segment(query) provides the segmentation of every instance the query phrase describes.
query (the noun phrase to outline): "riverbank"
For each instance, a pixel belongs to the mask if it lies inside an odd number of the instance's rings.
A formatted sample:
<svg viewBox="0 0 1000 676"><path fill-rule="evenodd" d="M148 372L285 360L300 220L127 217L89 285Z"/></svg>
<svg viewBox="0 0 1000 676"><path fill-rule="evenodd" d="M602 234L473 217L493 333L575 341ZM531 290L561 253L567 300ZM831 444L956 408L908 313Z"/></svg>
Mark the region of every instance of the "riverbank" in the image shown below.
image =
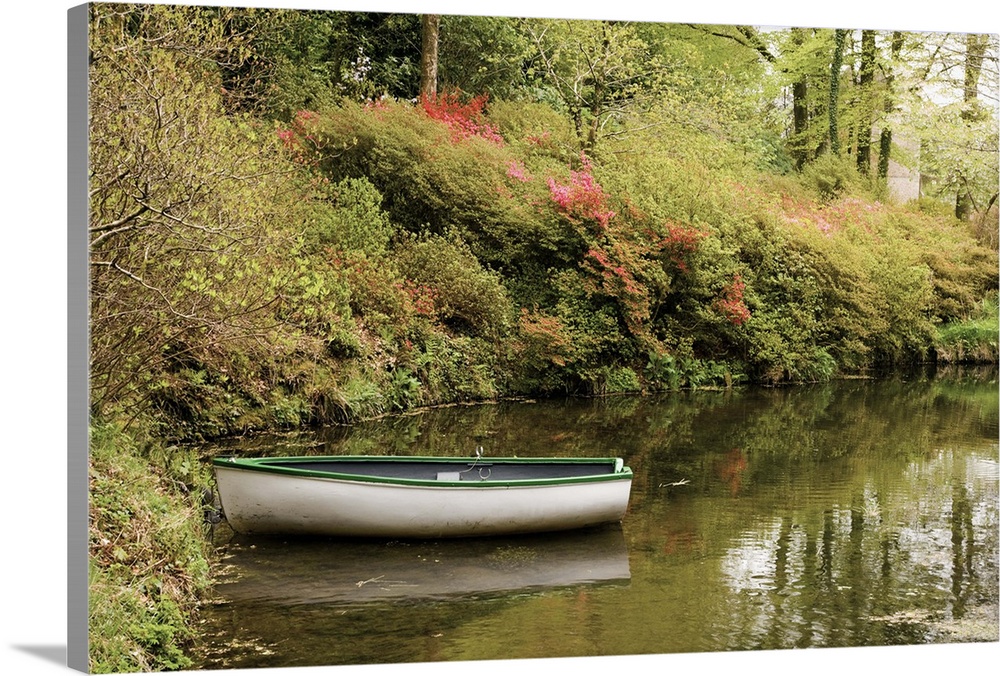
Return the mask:
<svg viewBox="0 0 1000 676"><path fill-rule="evenodd" d="M201 491L210 490L210 476L194 457L183 457L173 449L168 451L162 442L137 432L126 433L114 424L99 424L92 427L88 479L90 502L89 537L89 666L92 673L177 670L192 666L189 652L196 638L193 622L199 603L212 584L211 547L206 534Z"/></svg>
<svg viewBox="0 0 1000 676"><path fill-rule="evenodd" d="M433 98L324 96L285 111L233 113L226 75L188 57L213 39L189 9L95 8L92 53L90 271L91 405L106 420L139 413L157 424L159 437L194 439L345 422L435 404L523 395L594 395L754 383L779 385L934 360L985 359L956 334L952 349L934 353L940 327L966 324L997 291L996 204L986 196L981 213L956 215L954 194L896 202L884 183L849 154L824 153L795 170L790 148L777 141L769 112L719 107L717 101L668 97L621 120L623 127L595 144L581 143L571 115L528 92L509 97L451 90ZM158 140L160 97L170 104L177 135ZM127 80L118 58L135 64L148 82ZM268 39L238 49L268 49ZM294 16L279 15L271 29Z"/></svg>

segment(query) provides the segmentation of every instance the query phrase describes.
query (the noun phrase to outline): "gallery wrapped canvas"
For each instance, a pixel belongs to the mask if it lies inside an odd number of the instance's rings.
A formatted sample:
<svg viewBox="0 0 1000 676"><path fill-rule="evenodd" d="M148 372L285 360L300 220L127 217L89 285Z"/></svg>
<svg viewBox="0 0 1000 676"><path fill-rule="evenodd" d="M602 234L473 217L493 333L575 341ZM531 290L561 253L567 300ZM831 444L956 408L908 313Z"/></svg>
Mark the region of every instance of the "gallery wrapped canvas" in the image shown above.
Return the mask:
<svg viewBox="0 0 1000 676"><path fill-rule="evenodd" d="M583 15L525 9L252 6L101 2L69 9L69 666L104 673L389 665L442 669L546 658L709 658L753 660L772 650L800 659L804 649L990 644L998 640L998 34L870 22L864 15L811 25L774 18L631 15L606 6Z"/></svg>

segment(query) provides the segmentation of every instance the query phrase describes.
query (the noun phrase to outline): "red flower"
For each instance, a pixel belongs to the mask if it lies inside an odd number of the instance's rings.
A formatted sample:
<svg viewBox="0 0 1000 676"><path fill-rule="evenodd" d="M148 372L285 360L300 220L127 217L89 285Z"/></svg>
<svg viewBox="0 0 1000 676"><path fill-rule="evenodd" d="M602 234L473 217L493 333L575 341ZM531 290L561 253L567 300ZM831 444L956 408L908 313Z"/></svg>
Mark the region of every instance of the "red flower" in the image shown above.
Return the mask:
<svg viewBox="0 0 1000 676"><path fill-rule="evenodd" d="M453 141L464 140L479 136L499 146L503 145L504 141L497 129L485 121L484 108L489 96L485 94L475 97L465 104L461 103L459 91L449 91L433 96L421 96L420 104L429 117L447 125L451 129Z"/></svg>
<svg viewBox="0 0 1000 676"><path fill-rule="evenodd" d="M741 325L750 318L751 314L744 302L743 296L746 284L742 281L741 275L735 274L731 283L724 286L722 292L722 297L716 300L715 305L716 309L726 317L732 324L737 326Z"/></svg>

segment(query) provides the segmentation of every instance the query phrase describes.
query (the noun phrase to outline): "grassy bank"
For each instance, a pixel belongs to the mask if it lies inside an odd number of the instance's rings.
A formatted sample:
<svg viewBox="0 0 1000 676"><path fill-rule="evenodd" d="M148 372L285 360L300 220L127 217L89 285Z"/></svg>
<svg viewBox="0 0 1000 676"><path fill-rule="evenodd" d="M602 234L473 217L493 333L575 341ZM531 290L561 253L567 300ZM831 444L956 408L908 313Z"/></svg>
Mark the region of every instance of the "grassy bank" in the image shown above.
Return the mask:
<svg viewBox="0 0 1000 676"><path fill-rule="evenodd" d="M936 357L940 363L997 363L1000 356L997 345L1000 338L1000 309L995 293L983 300L967 320L945 324L938 329L935 347Z"/></svg>
<svg viewBox="0 0 1000 676"><path fill-rule="evenodd" d="M169 454L156 442L106 424L91 428L89 559L89 598L90 670L95 673L176 670L192 665L186 653L195 637L190 619L201 596L210 586L209 544L202 526L200 491L208 480L196 461L182 459L176 454Z"/></svg>

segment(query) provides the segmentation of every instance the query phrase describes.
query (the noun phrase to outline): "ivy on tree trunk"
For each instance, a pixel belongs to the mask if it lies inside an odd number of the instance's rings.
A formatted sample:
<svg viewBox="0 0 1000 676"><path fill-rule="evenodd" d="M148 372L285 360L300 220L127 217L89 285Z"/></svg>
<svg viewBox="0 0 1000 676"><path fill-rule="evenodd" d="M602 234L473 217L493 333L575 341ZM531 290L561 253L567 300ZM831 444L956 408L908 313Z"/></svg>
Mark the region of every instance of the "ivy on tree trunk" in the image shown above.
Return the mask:
<svg viewBox="0 0 1000 676"><path fill-rule="evenodd" d="M859 171L865 176L869 175L871 166L871 147L873 104L873 89L876 55L875 30L862 30L861 64L859 78L859 83L861 91L861 103L862 107L857 136L858 145L856 158Z"/></svg>
<svg viewBox="0 0 1000 676"><path fill-rule="evenodd" d="M892 129L887 123L881 130L879 148L878 171L879 179L885 181L888 177L888 171L891 154L892 138ZM887 92L883 109L887 116L894 111L896 105L893 91L895 75L891 65L886 74L886 82ZM899 31L893 31L890 50L892 62L896 62L903 47L903 33Z"/></svg>
<svg viewBox="0 0 1000 676"><path fill-rule="evenodd" d="M829 107L829 138L831 152L835 155L840 155L840 148L837 116L838 112L839 84L839 76L843 61L843 53L847 30L838 28L835 32L835 46L831 65Z"/></svg>
<svg viewBox="0 0 1000 676"><path fill-rule="evenodd" d="M985 53L988 42L988 36L970 33L966 37L965 43L966 49L964 66L963 109L961 117L968 122L975 120L980 114L978 96L979 81L982 70ZM960 180L955 206L955 217L961 220L967 219L972 211L976 207L966 178L962 173L958 171Z"/></svg>

